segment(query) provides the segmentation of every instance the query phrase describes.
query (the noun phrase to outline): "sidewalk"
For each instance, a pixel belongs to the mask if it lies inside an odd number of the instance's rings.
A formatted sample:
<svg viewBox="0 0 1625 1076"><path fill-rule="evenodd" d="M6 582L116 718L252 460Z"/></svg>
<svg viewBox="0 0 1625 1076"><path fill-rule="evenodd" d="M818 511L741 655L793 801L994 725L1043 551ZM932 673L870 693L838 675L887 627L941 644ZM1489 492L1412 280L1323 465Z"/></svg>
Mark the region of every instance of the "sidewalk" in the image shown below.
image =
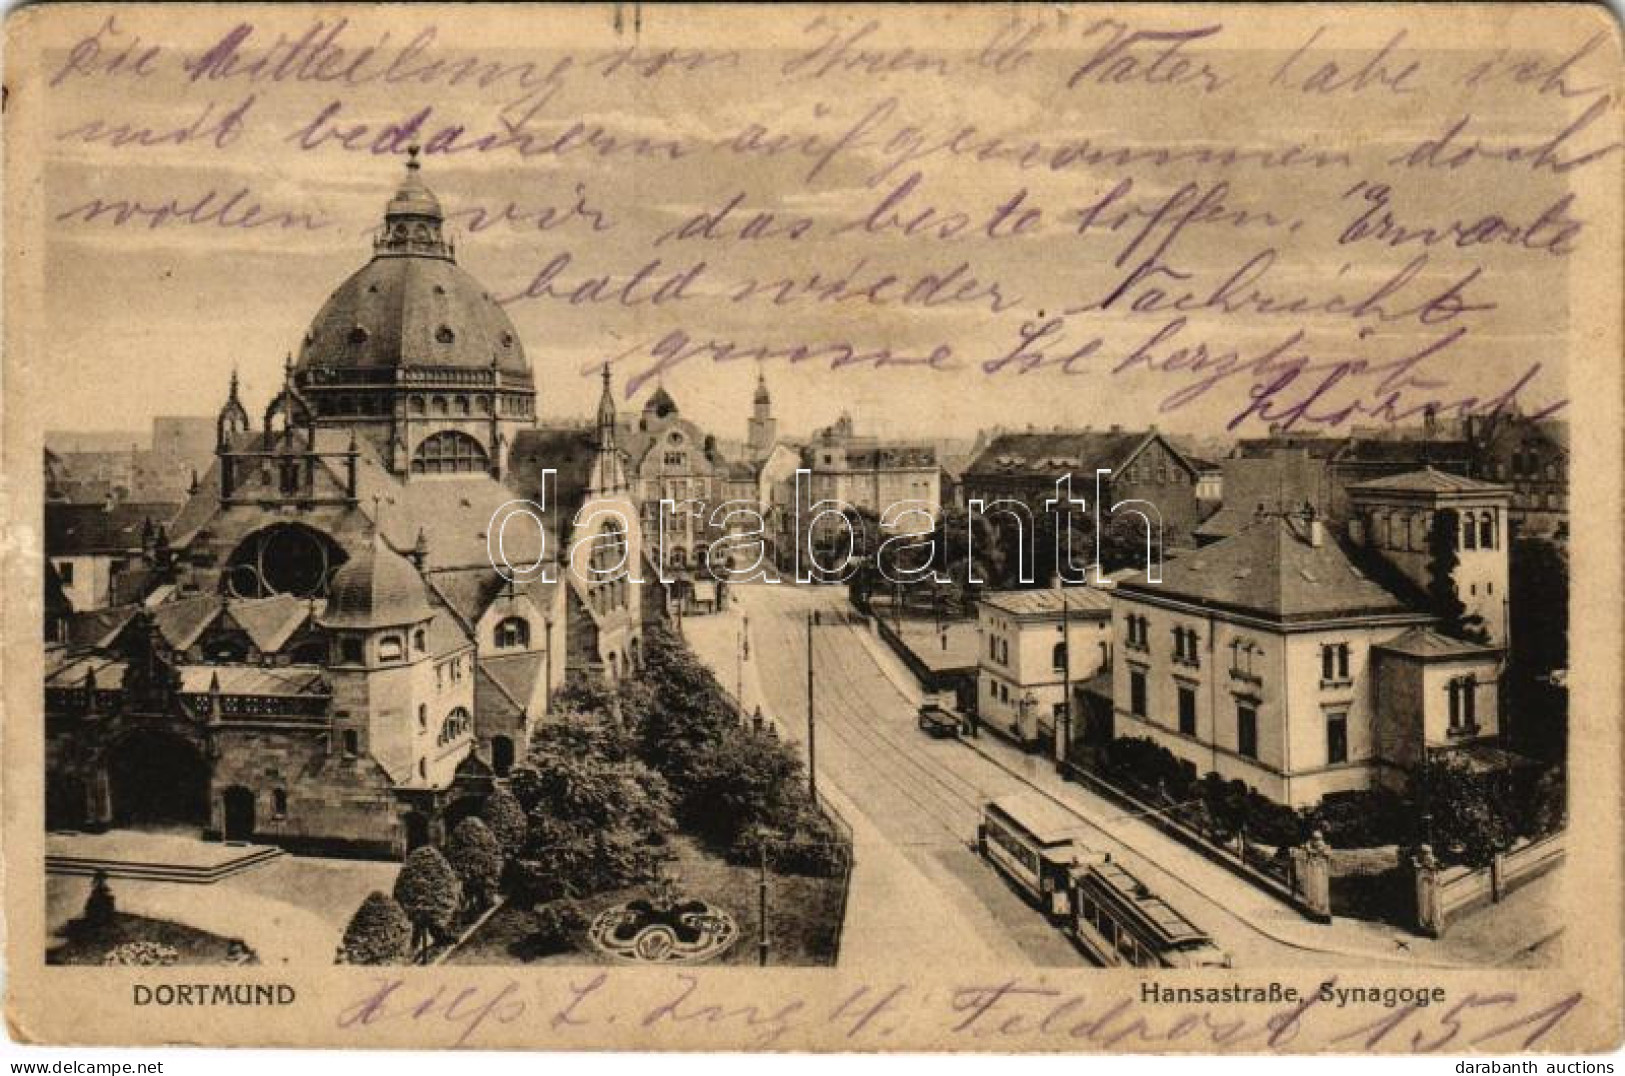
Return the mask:
<svg viewBox="0 0 1625 1076"><path fill-rule="evenodd" d="M1026 961L1012 945L1008 952L996 951L951 905L941 899L934 885L880 833L821 768L820 792L852 827L854 848L847 909L838 963L843 968L895 969L899 953L931 952L934 959L956 967L1005 967ZM740 676L737 649L743 618L738 608L731 605L725 612L684 619L682 629L687 642L730 691ZM774 722L787 742L800 743L802 738L799 721L782 719L768 702L759 682L755 641L750 642L753 660L743 662L742 707L750 714L759 706L764 717Z"/></svg>

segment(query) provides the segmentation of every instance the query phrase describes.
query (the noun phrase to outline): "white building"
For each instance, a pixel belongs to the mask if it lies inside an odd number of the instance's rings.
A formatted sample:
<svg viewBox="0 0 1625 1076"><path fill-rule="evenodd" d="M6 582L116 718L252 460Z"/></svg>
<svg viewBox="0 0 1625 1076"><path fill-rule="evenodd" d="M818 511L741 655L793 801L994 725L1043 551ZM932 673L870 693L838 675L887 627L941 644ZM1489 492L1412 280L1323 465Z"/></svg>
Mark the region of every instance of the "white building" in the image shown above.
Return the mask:
<svg viewBox="0 0 1625 1076"><path fill-rule="evenodd" d="M1044 745L1046 751L1065 730L1068 686L1080 684L1110 664L1112 644L1110 597L1103 591L1085 587L990 592L976 603L979 639L978 714L980 722L1027 744Z"/></svg>
<svg viewBox="0 0 1625 1076"><path fill-rule="evenodd" d="M1496 686L1502 650L1446 638L1431 629L1436 619L1398 573L1381 584L1355 562L1321 521L1267 513L1223 541L1166 563L1160 584L1132 575L1114 590L1113 736L1149 737L1202 772L1242 781L1272 799L1297 806L1315 804L1325 794L1397 779L1430 752L1478 747L1499 735Z"/></svg>

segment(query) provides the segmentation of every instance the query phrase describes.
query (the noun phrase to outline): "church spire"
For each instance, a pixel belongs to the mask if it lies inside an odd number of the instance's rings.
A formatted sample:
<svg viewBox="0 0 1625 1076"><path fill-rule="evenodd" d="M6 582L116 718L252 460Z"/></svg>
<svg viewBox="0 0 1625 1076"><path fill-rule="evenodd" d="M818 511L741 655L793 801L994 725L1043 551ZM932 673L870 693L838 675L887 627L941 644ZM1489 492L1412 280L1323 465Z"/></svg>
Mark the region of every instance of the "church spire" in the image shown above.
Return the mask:
<svg viewBox="0 0 1625 1076"><path fill-rule="evenodd" d="M615 440L616 413L611 382L610 365L606 362L602 368L602 387L597 415L598 448L602 451L615 451Z"/></svg>

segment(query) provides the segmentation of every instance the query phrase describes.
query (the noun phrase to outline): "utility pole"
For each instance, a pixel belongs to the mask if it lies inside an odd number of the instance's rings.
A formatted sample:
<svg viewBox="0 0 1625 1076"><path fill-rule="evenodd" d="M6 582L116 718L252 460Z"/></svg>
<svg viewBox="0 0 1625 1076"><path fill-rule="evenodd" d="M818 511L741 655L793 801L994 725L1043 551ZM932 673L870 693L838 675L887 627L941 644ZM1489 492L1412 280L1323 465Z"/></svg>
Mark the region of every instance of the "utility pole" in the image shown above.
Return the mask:
<svg viewBox="0 0 1625 1076"><path fill-rule="evenodd" d="M1069 758L1072 736L1072 688L1070 674L1071 649L1070 644L1070 614L1069 597L1063 585L1061 593L1062 605L1063 686L1062 719L1062 742L1057 761L1057 768L1062 769Z"/></svg>
<svg viewBox="0 0 1625 1076"><path fill-rule="evenodd" d="M816 612L809 612L807 620L806 645L807 680L806 684L807 702L807 744L809 791L811 797L816 804L817 797L815 723L814 693L813 634Z"/></svg>
<svg viewBox="0 0 1625 1076"><path fill-rule="evenodd" d="M759 936L758 949L760 966L767 967L769 951L768 928L768 871L766 838L764 834L759 846L759 898L758 902Z"/></svg>

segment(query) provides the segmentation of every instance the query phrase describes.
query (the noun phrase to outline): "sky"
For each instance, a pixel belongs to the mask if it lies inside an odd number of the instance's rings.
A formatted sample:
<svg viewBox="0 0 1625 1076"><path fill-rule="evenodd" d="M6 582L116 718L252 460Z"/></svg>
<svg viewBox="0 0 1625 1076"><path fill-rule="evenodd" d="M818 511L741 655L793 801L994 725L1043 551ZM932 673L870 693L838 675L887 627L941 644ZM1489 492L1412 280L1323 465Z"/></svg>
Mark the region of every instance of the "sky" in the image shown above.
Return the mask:
<svg viewBox="0 0 1625 1076"><path fill-rule="evenodd" d="M501 27L399 9L330 14L191 8L187 20L91 8L63 22L33 81L44 293L31 375L45 428L140 429L156 414L214 413L236 368L252 414L264 406L325 296L370 257L370 235L403 172L405 141L425 144L423 176L450 214L460 264L505 304L529 353L544 420L585 417L597 396L597 367L610 359L618 396L634 408L662 383L692 418L723 437L742 437L758 371L767 376L782 431L803 433L851 411L862 433L969 438L986 426L1151 425L1183 434L1260 433L1273 420L1329 429L1378 421L1347 408L1389 400L1388 414L1416 416L1427 401L1480 406L1515 386L1525 411L1563 404L1574 274L1600 206L1577 183L1591 164L1560 173L1515 151L1555 137L1601 95L1585 74L1587 24L1516 36L1531 48L1513 57L1471 48L1472 26L1450 36L1362 18L1318 28L1311 9L1240 22L1147 10L1126 22L1060 10L939 12L932 32L877 8L826 18L807 8L776 21L722 8L679 21L652 9L636 32L588 12L512 12ZM1394 162L1459 123L1448 150L1487 147L1451 168ZM1551 66L1579 53L1563 92L1545 93L1515 61ZM1210 297L1228 279L1259 301L1174 308L1176 294ZM275 66L302 37L311 73L352 69L359 86ZM1594 124L1558 148L1558 156L1618 149ZM1296 355L1316 364L1258 400ZM614 290L658 259L632 304ZM674 299L650 301L656 285L688 274ZM1319 398L1310 390L1336 361L1346 365ZM388 129L429 110L412 139ZM841 302L807 295L845 280Z"/></svg>

